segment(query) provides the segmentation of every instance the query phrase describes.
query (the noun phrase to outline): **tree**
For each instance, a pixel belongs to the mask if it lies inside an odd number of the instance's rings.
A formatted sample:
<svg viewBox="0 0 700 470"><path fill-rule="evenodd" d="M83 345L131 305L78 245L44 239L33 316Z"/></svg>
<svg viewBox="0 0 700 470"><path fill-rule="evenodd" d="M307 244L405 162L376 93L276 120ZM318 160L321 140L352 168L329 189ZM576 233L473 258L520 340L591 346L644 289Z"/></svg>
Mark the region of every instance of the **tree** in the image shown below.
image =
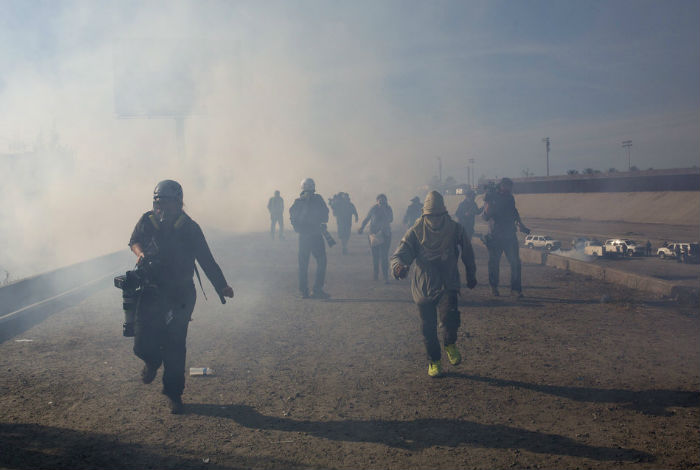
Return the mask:
<svg viewBox="0 0 700 470"><path fill-rule="evenodd" d="M613 167L612 167L608 169L608 173L613 173L617 172L617 169Z"/></svg>
<svg viewBox="0 0 700 470"><path fill-rule="evenodd" d="M527 178L528 177L534 176L534 172L530 171L529 168L526 168L522 170L521 171L522 176Z"/></svg>
<svg viewBox="0 0 700 470"><path fill-rule="evenodd" d="M638 167L636 166L631 166L629 169L629 171L639 171Z"/></svg>
<svg viewBox="0 0 700 470"><path fill-rule="evenodd" d="M571 170L567 170L567 175L575 175L579 174L579 171L575 169L569 169Z"/></svg>
<svg viewBox="0 0 700 470"><path fill-rule="evenodd" d="M587 168L583 170L583 174L590 175L596 173L594 172L596 171L591 168Z"/></svg>

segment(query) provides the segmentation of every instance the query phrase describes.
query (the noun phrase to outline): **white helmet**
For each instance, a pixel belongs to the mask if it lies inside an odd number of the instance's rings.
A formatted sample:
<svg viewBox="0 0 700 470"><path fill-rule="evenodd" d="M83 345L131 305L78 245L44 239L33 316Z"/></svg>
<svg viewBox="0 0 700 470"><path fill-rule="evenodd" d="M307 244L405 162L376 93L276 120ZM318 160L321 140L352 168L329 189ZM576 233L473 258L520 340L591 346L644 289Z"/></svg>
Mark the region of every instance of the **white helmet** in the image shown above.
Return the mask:
<svg viewBox="0 0 700 470"><path fill-rule="evenodd" d="M313 179L311 178L305 178L301 183L301 187L302 191L315 191L315 183Z"/></svg>

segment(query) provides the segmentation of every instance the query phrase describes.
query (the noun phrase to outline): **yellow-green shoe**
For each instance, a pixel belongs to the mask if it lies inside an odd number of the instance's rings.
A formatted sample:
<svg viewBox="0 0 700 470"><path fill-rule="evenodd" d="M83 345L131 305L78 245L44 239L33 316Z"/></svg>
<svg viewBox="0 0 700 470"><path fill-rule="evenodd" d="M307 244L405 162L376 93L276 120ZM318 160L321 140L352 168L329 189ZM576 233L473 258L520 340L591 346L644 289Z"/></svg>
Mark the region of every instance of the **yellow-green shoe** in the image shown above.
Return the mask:
<svg viewBox="0 0 700 470"><path fill-rule="evenodd" d="M442 369L441 362L442 361L439 360L435 361L429 361L428 375L431 377L437 377L441 375L442 373Z"/></svg>
<svg viewBox="0 0 700 470"><path fill-rule="evenodd" d="M445 350L448 357L449 362L453 365L457 365L461 363L462 359L461 355L455 344L445 345Z"/></svg>

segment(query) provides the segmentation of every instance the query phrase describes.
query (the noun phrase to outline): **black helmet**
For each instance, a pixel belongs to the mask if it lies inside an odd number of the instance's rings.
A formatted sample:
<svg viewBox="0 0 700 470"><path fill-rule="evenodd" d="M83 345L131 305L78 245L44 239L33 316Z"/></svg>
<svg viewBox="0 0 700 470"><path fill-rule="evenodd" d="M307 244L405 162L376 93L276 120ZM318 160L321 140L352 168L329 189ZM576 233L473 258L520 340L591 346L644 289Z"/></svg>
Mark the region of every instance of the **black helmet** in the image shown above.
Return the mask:
<svg viewBox="0 0 700 470"><path fill-rule="evenodd" d="M183 193L182 186L177 182L173 180L163 180L157 184L154 190L153 196L154 200L156 199L165 198L174 199L182 203L183 201Z"/></svg>

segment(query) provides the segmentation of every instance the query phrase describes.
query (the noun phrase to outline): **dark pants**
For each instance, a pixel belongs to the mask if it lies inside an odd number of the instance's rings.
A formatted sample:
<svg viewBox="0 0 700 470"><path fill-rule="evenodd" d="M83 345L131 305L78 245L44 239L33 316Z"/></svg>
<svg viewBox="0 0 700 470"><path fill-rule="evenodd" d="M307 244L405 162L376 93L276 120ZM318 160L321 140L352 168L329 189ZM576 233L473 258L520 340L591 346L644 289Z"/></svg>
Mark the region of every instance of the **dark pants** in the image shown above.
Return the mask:
<svg viewBox="0 0 700 470"><path fill-rule="evenodd" d="M194 284L182 286L168 294L160 292L147 291L142 295L136 316L134 346L133 350L136 355L151 367L158 368L162 363L164 367L163 380L163 394L175 397L183 394L185 379L186 339L189 321L196 301L196 292Z"/></svg>
<svg viewBox="0 0 700 470"><path fill-rule="evenodd" d="M464 219L460 219L458 222L462 225L469 241L471 242L472 236L473 238L475 224L474 223L474 219L472 216L471 220Z"/></svg>
<svg viewBox="0 0 700 470"><path fill-rule="evenodd" d="M502 238L494 237L490 239L488 243L489 259L488 263L489 279L489 284L493 287L499 287L500 264L501 256L504 252L510 266L511 273L510 278L511 289L518 292L522 292L521 279L521 262L519 256L519 250L518 241L516 236Z"/></svg>
<svg viewBox="0 0 700 470"><path fill-rule="evenodd" d="M271 215L271 225L270 232L272 239L274 239L275 233L276 225L279 225L279 238L282 239L283 237L284 223L282 214L278 215Z"/></svg>
<svg viewBox="0 0 700 470"><path fill-rule="evenodd" d="M441 350L438 338L438 314L439 316L439 322L443 329L443 339L444 345L455 344L457 339L457 332L461 323L459 310L457 309L458 303L458 291L447 291L442 295L438 301L426 301L418 304L419 311L422 324L422 332L428 358L431 361L436 361L441 359Z"/></svg>
<svg viewBox="0 0 700 470"><path fill-rule="evenodd" d="M324 240L322 234L299 234L299 249L298 253L299 271L299 290L303 293L308 293L308 268L310 255L313 254L316 262L316 274L314 282L314 291L322 290L324 285L327 261Z"/></svg>
<svg viewBox="0 0 700 470"><path fill-rule="evenodd" d="M389 279L388 273L389 259L389 253L391 242L391 235L385 237L385 241L383 244L375 246L370 246L373 260L373 277L376 281L378 278L380 263L381 265L382 274L385 281Z"/></svg>
<svg viewBox="0 0 700 470"><path fill-rule="evenodd" d="M342 253L347 255L347 246L351 233L351 223L345 223L338 220L338 238L340 239L342 247Z"/></svg>

